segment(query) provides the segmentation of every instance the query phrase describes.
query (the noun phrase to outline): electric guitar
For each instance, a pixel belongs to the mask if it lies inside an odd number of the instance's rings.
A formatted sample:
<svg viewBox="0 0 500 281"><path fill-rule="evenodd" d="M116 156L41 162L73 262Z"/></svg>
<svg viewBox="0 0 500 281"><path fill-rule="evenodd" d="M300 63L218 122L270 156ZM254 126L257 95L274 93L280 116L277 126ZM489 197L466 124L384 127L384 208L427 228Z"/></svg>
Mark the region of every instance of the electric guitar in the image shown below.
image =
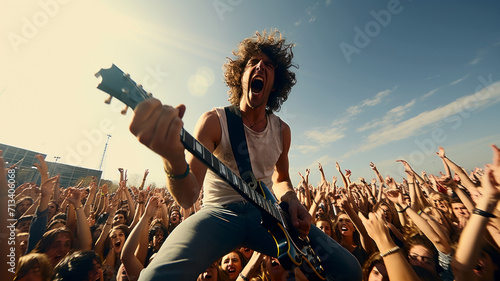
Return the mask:
<svg viewBox="0 0 500 281"><path fill-rule="evenodd" d="M301 237L291 223L286 202L279 204L266 186L261 182L248 184L216 158L212 153L191 135L182 128L180 134L181 141L185 148L227 183L245 199L254 205L260 210L262 217L262 224L275 239L278 252L278 260L285 269L290 270L298 266L309 280L326 280L326 276L322 267L321 262L310 245L307 237ZM132 80L129 75L124 73L114 63L110 69L102 69L94 75L102 79L97 88L111 95L105 102L109 104L113 96L133 109L142 101L152 96ZM126 110L121 113L125 114Z"/></svg>

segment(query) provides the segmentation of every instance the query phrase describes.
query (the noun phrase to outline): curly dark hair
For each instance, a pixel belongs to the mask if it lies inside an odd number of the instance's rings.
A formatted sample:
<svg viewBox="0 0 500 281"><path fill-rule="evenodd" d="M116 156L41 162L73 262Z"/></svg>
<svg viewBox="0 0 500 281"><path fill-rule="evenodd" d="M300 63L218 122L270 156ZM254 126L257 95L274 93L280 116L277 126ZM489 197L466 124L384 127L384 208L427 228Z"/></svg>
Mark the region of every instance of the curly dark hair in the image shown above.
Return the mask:
<svg viewBox="0 0 500 281"><path fill-rule="evenodd" d="M275 74L274 87L275 91L272 92L267 102L266 109L269 113L280 110L281 106L287 99L292 87L296 84L295 73L290 70L291 67L299 68L292 63L293 55L292 49L295 44L287 44L279 31L273 28L269 33L265 30L260 34L257 30L253 36L245 39L239 44L237 49L232 52L236 59L229 58L223 67L224 71L224 81L230 89L228 93L231 104L238 106L242 96L242 88L241 79L247 63L250 58L259 53L265 54L275 64Z"/></svg>

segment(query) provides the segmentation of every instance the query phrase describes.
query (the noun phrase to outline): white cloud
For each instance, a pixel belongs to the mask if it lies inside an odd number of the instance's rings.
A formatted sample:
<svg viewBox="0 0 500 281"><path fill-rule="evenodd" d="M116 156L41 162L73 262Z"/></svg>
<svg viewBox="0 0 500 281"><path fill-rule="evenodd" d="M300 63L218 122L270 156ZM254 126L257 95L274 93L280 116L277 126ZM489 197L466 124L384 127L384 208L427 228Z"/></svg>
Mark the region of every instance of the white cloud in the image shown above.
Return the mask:
<svg viewBox="0 0 500 281"><path fill-rule="evenodd" d="M478 64L481 60L481 59L482 58L478 57L474 59L468 63L466 64L469 65L474 65Z"/></svg>
<svg viewBox="0 0 500 281"><path fill-rule="evenodd" d="M466 76L465 74L465 76L450 83L450 86L455 85L461 82L466 79L469 75L468 73Z"/></svg>
<svg viewBox="0 0 500 281"><path fill-rule="evenodd" d="M353 117L362 113L364 107L372 107L382 102L383 98L389 95L393 90L397 88L397 86L392 89L388 89L377 93L374 97L363 100L359 104L349 107L343 117L334 120L332 123L330 128L317 128L306 132L305 135L308 139L313 141L321 145L323 145L334 142L341 139L345 137L345 132L347 128L345 126L351 119Z"/></svg>
<svg viewBox="0 0 500 281"><path fill-rule="evenodd" d="M320 148L319 146L311 145L297 145L299 146L295 146L294 149L299 151L300 153L305 154L312 153L316 152L320 150Z"/></svg>
<svg viewBox="0 0 500 281"><path fill-rule="evenodd" d="M341 139L345 137L344 130L345 132L345 128L339 127L335 128L334 126L334 128L326 129L317 128L317 129L310 130L305 133L306 137L312 140L321 145L323 145L334 142Z"/></svg>
<svg viewBox="0 0 500 281"><path fill-rule="evenodd" d="M387 125L367 136L366 141L358 148L347 153L344 157L348 157L363 151L368 151L379 146L384 145L411 137L419 134L427 130L434 125L438 125L442 122L449 122L453 121L452 117L457 116L460 118L466 118L457 115L466 111L471 112L478 111L500 102L500 81L499 81L471 95L462 97L446 105L430 111L425 111L414 117L400 123L392 125Z"/></svg>
<svg viewBox="0 0 500 281"><path fill-rule="evenodd" d="M386 126L393 123L397 122L402 119L402 117L417 103L415 98L408 103L404 105L398 106L388 111L383 117L379 119L375 119L365 124L356 130L359 132L374 128Z"/></svg>
<svg viewBox="0 0 500 281"><path fill-rule="evenodd" d="M421 97L422 100L427 98L435 94L440 88L441 87L434 89L425 94Z"/></svg>

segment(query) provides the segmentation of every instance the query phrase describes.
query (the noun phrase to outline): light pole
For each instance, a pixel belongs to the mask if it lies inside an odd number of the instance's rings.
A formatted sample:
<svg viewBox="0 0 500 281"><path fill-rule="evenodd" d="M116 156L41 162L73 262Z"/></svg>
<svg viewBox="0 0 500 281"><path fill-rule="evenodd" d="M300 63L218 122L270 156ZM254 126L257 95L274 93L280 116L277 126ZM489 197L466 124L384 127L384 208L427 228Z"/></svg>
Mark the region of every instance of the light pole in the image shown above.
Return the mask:
<svg viewBox="0 0 500 281"><path fill-rule="evenodd" d="M107 139L103 153L101 161L99 168L99 171L101 171L102 166L104 159L108 144L110 137L113 137L109 134L107 134ZM102 176L103 173L101 173L101 177L100 177L98 186L100 186L100 183Z"/></svg>

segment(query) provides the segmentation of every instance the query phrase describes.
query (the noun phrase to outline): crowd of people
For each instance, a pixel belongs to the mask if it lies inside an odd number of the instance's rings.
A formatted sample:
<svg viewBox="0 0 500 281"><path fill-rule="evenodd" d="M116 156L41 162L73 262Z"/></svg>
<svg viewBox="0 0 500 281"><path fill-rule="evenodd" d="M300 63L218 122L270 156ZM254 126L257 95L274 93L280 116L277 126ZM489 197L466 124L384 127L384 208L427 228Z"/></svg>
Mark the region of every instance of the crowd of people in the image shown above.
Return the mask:
<svg viewBox="0 0 500 281"><path fill-rule="evenodd" d="M311 171L307 169L295 189L298 197L313 217L313 223L352 254L363 268L363 280L499 280L500 240L499 208L500 190L500 150L493 145L493 163L468 173L448 158L441 147L437 153L443 162L445 172L438 175L418 173L405 160L399 160L404 167L407 177L400 182L389 176L384 179L374 163L369 163L376 176L368 183L362 176L355 181L350 180L353 173L347 168L344 173L337 162L336 167L341 183L333 176L331 181L327 180L321 164L317 167L322 181L315 186L308 182ZM148 189L143 186L149 171L144 174L143 185L136 187L127 185L126 171L119 169L121 177L119 188L111 194L107 185L98 186L95 180L88 186L60 187L57 176L50 177L43 156L38 156L39 163L35 163L42 178L42 184L20 183L15 192L17 270L14 280L137 280L141 270L148 266L169 234L190 215L203 208L203 195L191 208L185 209L177 204L165 188ZM247 248L238 248L225 255L199 275L198 280L306 280L299 270L287 271L280 264L279 260Z"/></svg>
<svg viewBox="0 0 500 281"><path fill-rule="evenodd" d="M498 264L500 241L500 149L493 145L493 163L468 173L448 158L443 148L439 148L436 155L442 160L445 172L436 175L415 171L408 162L399 159L408 176L400 182L388 175L385 179L374 163L369 163L376 176L369 183L363 178L351 180L353 173L336 165L338 175L328 181L320 163L321 182L315 186L309 182L310 169L306 170L299 183L294 186L290 178L288 153L291 145L291 127L274 114L286 100L296 82L291 43L287 43L278 30L256 34L243 40L224 65L224 80L228 87L231 106L215 108L201 115L194 131L195 142L185 135L180 139L185 105L171 107L152 97L140 102L135 108L130 130L139 141L161 157L166 175L166 188L144 188L148 170L144 174L142 185L135 187L128 184L125 170L120 168L119 188L115 191L94 181L87 186L60 187L58 175L50 175L43 157L39 156L36 166L41 176L41 184L7 182L4 160L0 158L0 200L17 203L11 215L15 217L16 261L14 280L148 280L278 281L283 280L445 280L500 280ZM276 230L288 229L301 247L307 243L306 255L318 257L314 260L295 259L290 251L293 240ZM249 191L258 179L273 191L264 200ZM268 202L273 195L288 213L272 212L265 216L261 211L275 205ZM234 186L259 204L251 204L235 190ZM261 224L268 215L275 218L274 226ZM233 176L239 173L251 185L244 185ZM194 145L190 154L186 153L186 144ZM0 220L8 221L7 215L0 212ZM208 170L204 163L218 163ZM293 267L301 262L308 267Z"/></svg>

